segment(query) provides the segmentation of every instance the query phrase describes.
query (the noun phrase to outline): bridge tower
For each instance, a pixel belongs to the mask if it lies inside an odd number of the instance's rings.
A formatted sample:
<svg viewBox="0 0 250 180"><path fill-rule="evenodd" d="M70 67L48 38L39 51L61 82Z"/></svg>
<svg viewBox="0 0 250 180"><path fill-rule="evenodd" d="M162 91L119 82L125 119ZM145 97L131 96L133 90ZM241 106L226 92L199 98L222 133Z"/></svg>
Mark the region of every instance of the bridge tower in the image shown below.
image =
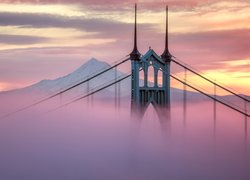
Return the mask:
<svg viewBox="0 0 250 180"><path fill-rule="evenodd" d="M154 50L150 48L143 57L138 50L137 45L137 6L135 3L135 13L134 36L134 46L133 50L130 54L131 66L132 73L131 82L131 107L133 112L139 113L141 117L142 117L147 108L151 102L154 107L160 119L162 116L163 108L165 113L167 108L169 115L170 103L170 71L171 55L168 49L168 7L166 7L166 26L165 49L161 56L157 55ZM149 68L153 69L153 77L149 77ZM149 80L150 78L154 80L151 83ZM142 77L139 76L142 74ZM158 81L161 80L161 82Z"/></svg>

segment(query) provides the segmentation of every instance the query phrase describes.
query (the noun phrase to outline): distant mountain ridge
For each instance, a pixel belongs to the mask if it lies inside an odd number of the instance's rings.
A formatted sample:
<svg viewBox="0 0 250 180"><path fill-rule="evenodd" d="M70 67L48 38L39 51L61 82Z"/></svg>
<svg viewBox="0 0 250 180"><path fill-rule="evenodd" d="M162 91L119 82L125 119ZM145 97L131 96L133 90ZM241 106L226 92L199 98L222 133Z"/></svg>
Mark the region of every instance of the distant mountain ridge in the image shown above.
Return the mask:
<svg viewBox="0 0 250 180"><path fill-rule="evenodd" d="M62 77L57 78L53 80L42 80L39 82L27 87L19 89L4 92L0 92L0 98L4 95L8 95L10 96L17 95L21 96L29 94L36 94L37 96L42 95L44 96L53 94L73 85L80 81L92 76L97 73L101 71L110 67L111 66L107 63L99 60L92 58L74 71ZM77 96L75 95L80 95L85 94L89 91L95 90L98 87L115 79L115 75L117 74L117 77L124 75L125 73L118 71L115 69L111 69L111 70L95 78L88 83L84 83L73 89L64 94L71 98ZM130 77L120 83L121 97L130 97L131 81ZM97 97L105 98L109 98L114 97L115 87L111 86L95 95ZM171 88L171 98L175 101L183 100L183 90L174 88ZM187 96L188 100L201 100L208 99L204 95L194 92L187 91Z"/></svg>
<svg viewBox="0 0 250 180"><path fill-rule="evenodd" d="M100 71L110 67L108 63L100 61L94 58L91 58L91 59L78 68L74 71L62 77L57 78L52 80L42 80L30 86L29 86L19 89L9 90L11 91L0 92L0 94L19 93L43 93L48 94L59 91L71 86L84 79L92 76L96 73L100 72ZM110 80L114 79L115 74L115 70L113 69L106 73L105 73L99 77L95 78L95 81L89 83L89 90L93 89L98 85L106 81L110 81ZM83 91L87 89L87 83L85 83L71 90L72 92L76 93L76 91ZM123 74L122 72L117 72L117 76L119 76Z"/></svg>

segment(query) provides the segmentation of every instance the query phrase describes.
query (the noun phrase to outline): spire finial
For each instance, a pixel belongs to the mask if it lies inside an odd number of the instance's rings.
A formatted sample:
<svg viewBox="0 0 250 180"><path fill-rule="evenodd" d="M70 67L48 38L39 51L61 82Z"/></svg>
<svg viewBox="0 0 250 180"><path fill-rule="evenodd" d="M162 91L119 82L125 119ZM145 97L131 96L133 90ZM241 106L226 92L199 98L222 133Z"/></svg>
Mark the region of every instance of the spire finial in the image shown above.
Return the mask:
<svg viewBox="0 0 250 180"><path fill-rule="evenodd" d="M166 27L165 42L165 49L162 55L162 59L164 59L166 61L171 61L171 54L169 53L168 44L168 4L166 7Z"/></svg>
<svg viewBox="0 0 250 180"><path fill-rule="evenodd" d="M134 32L134 48L132 52L130 54L131 59L134 60L139 60L140 58L140 54L137 48L137 5L135 2L135 17Z"/></svg>
<svg viewBox="0 0 250 180"><path fill-rule="evenodd" d="M137 49L137 5L135 2L135 18L134 31L134 49L138 50Z"/></svg>
<svg viewBox="0 0 250 180"><path fill-rule="evenodd" d="M165 37L166 35L165 40L165 49L168 49L168 6L166 6L166 33Z"/></svg>

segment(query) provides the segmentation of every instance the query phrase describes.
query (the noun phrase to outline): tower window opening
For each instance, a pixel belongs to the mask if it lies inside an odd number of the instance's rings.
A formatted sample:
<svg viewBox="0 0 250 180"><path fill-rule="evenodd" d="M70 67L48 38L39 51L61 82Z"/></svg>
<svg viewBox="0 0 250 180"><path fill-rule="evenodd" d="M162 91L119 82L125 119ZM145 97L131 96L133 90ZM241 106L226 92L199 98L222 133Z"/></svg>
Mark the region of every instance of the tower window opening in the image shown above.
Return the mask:
<svg viewBox="0 0 250 180"><path fill-rule="evenodd" d="M158 87L163 87L163 72L161 68L158 70L157 79L158 79L157 83L158 81Z"/></svg>
<svg viewBox="0 0 250 180"><path fill-rule="evenodd" d="M154 87L154 70L153 66L149 66L148 69L148 87Z"/></svg>
<svg viewBox="0 0 250 180"><path fill-rule="evenodd" d="M140 67L139 74L139 87L144 87L145 86L144 82L145 76L144 70L141 68Z"/></svg>

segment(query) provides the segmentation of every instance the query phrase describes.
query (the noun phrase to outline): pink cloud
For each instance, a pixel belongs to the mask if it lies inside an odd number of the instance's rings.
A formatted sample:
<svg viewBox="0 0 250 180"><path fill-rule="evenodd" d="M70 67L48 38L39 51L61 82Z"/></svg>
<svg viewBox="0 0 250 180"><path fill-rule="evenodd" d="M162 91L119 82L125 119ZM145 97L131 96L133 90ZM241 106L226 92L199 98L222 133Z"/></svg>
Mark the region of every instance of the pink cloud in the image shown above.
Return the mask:
<svg viewBox="0 0 250 180"><path fill-rule="evenodd" d="M103 1L97 0L81 0L83 1L75 0L38 0L40 1L34 0L0 0L0 3L23 3L44 4L82 4L90 7L104 10L106 9L113 10L111 9L117 10L118 5L122 10L125 6L125 8L130 4L138 3L139 4L141 8L145 8L153 10L158 9L166 5L166 4L173 7L180 8L192 8L199 5L202 5L215 2L218 2L218 0L172 0L164 1L159 0L153 1L147 1L147 0L143 2L138 0L101 0ZM223 0L219 0L220 1L225 1ZM233 1L237 1L235 0L230 0Z"/></svg>
<svg viewBox="0 0 250 180"><path fill-rule="evenodd" d="M95 19L87 20L83 18L77 19L72 18L56 17L48 15L36 14L0 13L1 25L6 26L12 25L25 26L36 28L58 27L61 28L73 28L86 31L98 32L98 34L80 37L83 41L88 38L110 38L115 39L115 42L98 45L89 45L86 47L63 47L31 48L19 50L1 51L0 81L21 82L33 82L47 78L55 78L68 73L92 57L111 62L129 54L132 49L133 33L133 24L119 22L117 21ZM239 59L250 59L250 29L239 29L237 30L229 30L213 31L197 33L169 34L169 44L170 50L173 55L181 59L187 63L199 69L205 70L211 68L221 68L222 65L213 62L225 61ZM154 24L140 24L138 36L139 50L144 54L150 45L159 55L163 52L164 46L164 33L158 33L158 29L154 28ZM102 1L92 0L81 1L82 4L101 10L99 11L116 9L118 5L120 10L129 6L132 8L135 1L128 0L124 1L120 0L110 0ZM195 0L178 0L176 1L168 1L167 4L180 8L189 8L210 2L206 0L201 1ZM140 3L140 8L154 10L159 9L166 4L161 1ZM39 3L44 3L53 4L57 3L61 4L66 3L79 3L78 0L67 1L40 0ZM6 43L16 41L20 43L18 40L22 41L22 37L15 37L7 35L1 37ZM11 3L37 3L37 1L27 0L7 0L0 2ZM38 40L33 37L29 37L30 39L25 38L26 44ZM31 66L36 66L40 69L30 69ZM33 61L28 61L31 56ZM119 50L114 52L114 48ZM212 25L217 27L217 24Z"/></svg>

